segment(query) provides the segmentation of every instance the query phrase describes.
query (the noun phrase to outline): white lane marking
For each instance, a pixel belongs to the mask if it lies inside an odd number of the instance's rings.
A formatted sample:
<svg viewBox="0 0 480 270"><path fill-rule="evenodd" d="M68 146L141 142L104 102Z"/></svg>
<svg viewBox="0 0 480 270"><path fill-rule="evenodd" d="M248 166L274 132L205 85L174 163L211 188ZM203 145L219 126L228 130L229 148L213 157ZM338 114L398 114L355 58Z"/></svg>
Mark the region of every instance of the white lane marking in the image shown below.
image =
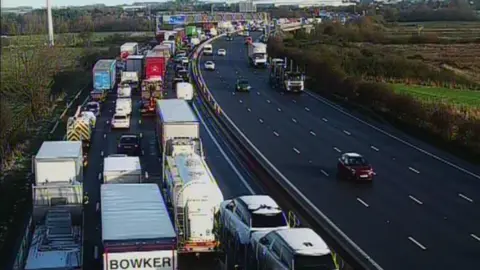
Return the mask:
<svg viewBox="0 0 480 270"><path fill-rule="evenodd" d="M110 121L108 120L107 119L106 124L110 124Z"/></svg>
<svg viewBox="0 0 480 270"><path fill-rule="evenodd" d="M195 104L193 104L193 107L202 124L210 137L218 149L229 165L235 173L239 178L243 184L248 190L251 194L255 194L254 190L248 183L241 173L238 170L229 157L225 152L216 139L213 134L205 123L203 118L197 108Z"/></svg>
<svg viewBox="0 0 480 270"><path fill-rule="evenodd" d="M281 112L281 108L277 108L277 111L280 112Z"/></svg>
<svg viewBox="0 0 480 270"><path fill-rule="evenodd" d="M375 126L345 111L341 108L322 98L308 91L304 91L308 95L321 102L335 109L341 113L350 117L361 123L366 125L375 130L385 135L406 145L414 149L435 159L448 165L469 175L480 180L480 176L449 161L425 150L406 141L381 129L381 128Z"/></svg>
<svg viewBox="0 0 480 270"><path fill-rule="evenodd" d="M271 103L271 101L270 100L266 100L267 103Z"/></svg>
<svg viewBox="0 0 480 270"><path fill-rule="evenodd" d="M100 180L102 175L100 172L98 175L98 180Z"/></svg>
<svg viewBox="0 0 480 270"><path fill-rule="evenodd" d="M417 170L411 167L409 167L409 171L410 169L411 171L417 173L417 174L421 173Z"/></svg>
<svg viewBox="0 0 480 270"><path fill-rule="evenodd" d="M145 171L145 179L148 179L149 177L148 171Z"/></svg>
<svg viewBox="0 0 480 270"><path fill-rule="evenodd" d="M262 123L264 122L263 119L259 118L259 122Z"/></svg>
<svg viewBox="0 0 480 270"><path fill-rule="evenodd" d="M352 134L346 130L343 130L344 133L349 136Z"/></svg>
<svg viewBox="0 0 480 270"><path fill-rule="evenodd" d="M273 134L278 137L280 135L275 131L274 130Z"/></svg>
<svg viewBox="0 0 480 270"><path fill-rule="evenodd" d="M292 121L295 123L297 123L297 120L294 118L292 118Z"/></svg>
<svg viewBox="0 0 480 270"><path fill-rule="evenodd" d="M374 146L370 146L370 148L378 152L380 150L378 148Z"/></svg>
<svg viewBox="0 0 480 270"><path fill-rule="evenodd" d="M423 205L423 202L411 195L409 195L409 198L415 202L420 205Z"/></svg>
<svg viewBox="0 0 480 270"><path fill-rule="evenodd" d="M138 121L138 124L141 124L142 120L140 118Z"/></svg>
<svg viewBox="0 0 480 270"><path fill-rule="evenodd" d="M292 100L293 103L297 103L297 101L296 100Z"/></svg>
<svg viewBox="0 0 480 270"><path fill-rule="evenodd" d="M473 203L473 200L470 198L461 193L460 193L457 195L465 200L469 201L469 202Z"/></svg>
<svg viewBox="0 0 480 270"><path fill-rule="evenodd" d="M298 149L294 148L293 147L293 151L294 151L298 154L300 154L300 151Z"/></svg>
<svg viewBox="0 0 480 270"><path fill-rule="evenodd" d="M260 92L257 92L257 95L260 95Z"/></svg>
<svg viewBox="0 0 480 270"><path fill-rule="evenodd" d="M409 235L408 239L419 247L423 250L424 250L428 249L419 242L412 237L410 236Z"/></svg>
<svg viewBox="0 0 480 270"><path fill-rule="evenodd" d="M335 147L333 147L334 150L340 153L341 151L339 148Z"/></svg>
<svg viewBox="0 0 480 270"><path fill-rule="evenodd" d="M328 119L324 118L321 119L325 122L328 122Z"/></svg>
<svg viewBox="0 0 480 270"><path fill-rule="evenodd" d="M243 101L241 100L239 100L239 103L243 103Z"/></svg>
<svg viewBox="0 0 480 270"><path fill-rule="evenodd" d="M310 133L312 136L316 136L316 133L312 131L310 131Z"/></svg>
<svg viewBox="0 0 480 270"><path fill-rule="evenodd" d="M305 107L305 110L308 112L311 110L307 107Z"/></svg>
<svg viewBox="0 0 480 270"><path fill-rule="evenodd" d="M329 175L326 171L322 170L321 169L321 173L328 177Z"/></svg>
<svg viewBox="0 0 480 270"><path fill-rule="evenodd" d="M236 93L234 92L232 92L232 95L236 95Z"/></svg>
<svg viewBox="0 0 480 270"><path fill-rule="evenodd" d="M470 234L470 236L478 241L480 241L480 237L478 237L478 236L474 234Z"/></svg>
<svg viewBox="0 0 480 270"><path fill-rule="evenodd" d="M101 153L100 153L102 157L104 156L104 152L102 150Z"/></svg>
<svg viewBox="0 0 480 270"><path fill-rule="evenodd" d="M103 137L105 140L107 135L107 134L105 133Z"/></svg>
<svg viewBox="0 0 480 270"><path fill-rule="evenodd" d="M247 111L251 112L251 109L249 108L247 108Z"/></svg>
<svg viewBox="0 0 480 270"><path fill-rule="evenodd" d="M368 208L369 206L366 202L361 199L357 197L356 200L366 207Z"/></svg>

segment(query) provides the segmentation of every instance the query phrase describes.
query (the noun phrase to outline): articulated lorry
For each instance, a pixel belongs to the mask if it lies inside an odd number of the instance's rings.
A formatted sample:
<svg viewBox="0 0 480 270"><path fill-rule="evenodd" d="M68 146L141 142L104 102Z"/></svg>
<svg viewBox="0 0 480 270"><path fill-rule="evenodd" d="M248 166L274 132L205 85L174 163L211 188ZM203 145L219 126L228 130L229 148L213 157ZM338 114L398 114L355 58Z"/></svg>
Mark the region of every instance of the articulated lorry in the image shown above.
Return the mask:
<svg viewBox="0 0 480 270"><path fill-rule="evenodd" d="M164 177L163 181L165 188L165 197L167 201L172 207L172 214L175 226L178 233L178 252L185 253L215 252L218 244L214 230L215 216L219 209L220 204L223 200L223 196L213 176L204 159L196 153L194 147L185 147L185 144L177 144L173 143L171 155L165 157L164 168Z"/></svg>
<svg viewBox="0 0 480 270"><path fill-rule="evenodd" d="M157 184L143 183L145 184L101 184L101 209L103 260L103 270L128 269L157 269L178 270L177 245L177 235L160 190Z"/></svg>
<svg viewBox="0 0 480 270"><path fill-rule="evenodd" d="M267 48L266 44L257 42L253 42L248 44L248 55L249 63L255 67L265 67L267 63Z"/></svg>
<svg viewBox="0 0 480 270"><path fill-rule="evenodd" d="M82 269L83 253L82 249L83 239L82 229L83 221L83 161L82 144L78 141L45 141L40 148L36 156L32 157L35 181L32 187L33 212L32 219L34 226L27 258L24 266L20 269Z"/></svg>
<svg viewBox="0 0 480 270"><path fill-rule="evenodd" d="M93 69L93 85L95 90L102 90L106 91L113 90L115 86L116 80L116 59L102 59L97 61Z"/></svg>
<svg viewBox="0 0 480 270"><path fill-rule="evenodd" d="M146 57L146 78L142 81L141 88L142 103L141 110L142 115L154 115L155 111L155 99L161 99L163 96L165 73L166 73L167 58L163 52L157 51L149 51Z"/></svg>
<svg viewBox="0 0 480 270"><path fill-rule="evenodd" d="M137 42L126 42L128 43L124 43L120 48L120 55L121 59L125 60L130 55L134 55L138 54L138 47L139 47Z"/></svg>
<svg viewBox="0 0 480 270"><path fill-rule="evenodd" d="M286 66L286 61L279 59L272 59L271 61L269 81L272 87L280 91L291 92L296 92L298 93L304 91L304 84L305 78L304 74L298 71L294 71L292 66L288 70Z"/></svg>

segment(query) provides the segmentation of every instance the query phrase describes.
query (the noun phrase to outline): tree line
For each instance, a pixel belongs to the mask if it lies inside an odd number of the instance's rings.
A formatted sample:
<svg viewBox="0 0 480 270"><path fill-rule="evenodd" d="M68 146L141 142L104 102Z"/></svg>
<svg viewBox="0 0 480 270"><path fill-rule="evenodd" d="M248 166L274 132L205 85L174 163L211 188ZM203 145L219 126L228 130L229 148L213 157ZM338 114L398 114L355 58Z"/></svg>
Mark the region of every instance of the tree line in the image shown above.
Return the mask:
<svg viewBox="0 0 480 270"><path fill-rule="evenodd" d="M310 89L328 97L334 98L356 107L360 107L390 120L396 124L418 134L428 134L430 142L436 140L440 144L448 147L454 151L461 150L478 161L480 154L480 113L478 109L460 107L445 103L430 103L419 101L411 96L396 93L389 82L400 82L408 84L419 84L453 88L480 87L476 83L456 75L452 72L447 70L435 70L420 61L413 59L408 59L356 46L346 41L342 34L345 26L326 24L316 31L316 36L311 37L307 45L303 45L298 42L299 37L291 39L278 37L270 38L268 42L268 54L272 57L287 57L306 70ZM356 28L359 35L363 35L361 26ZM368 36L369 30L363 33Z"/></svg>

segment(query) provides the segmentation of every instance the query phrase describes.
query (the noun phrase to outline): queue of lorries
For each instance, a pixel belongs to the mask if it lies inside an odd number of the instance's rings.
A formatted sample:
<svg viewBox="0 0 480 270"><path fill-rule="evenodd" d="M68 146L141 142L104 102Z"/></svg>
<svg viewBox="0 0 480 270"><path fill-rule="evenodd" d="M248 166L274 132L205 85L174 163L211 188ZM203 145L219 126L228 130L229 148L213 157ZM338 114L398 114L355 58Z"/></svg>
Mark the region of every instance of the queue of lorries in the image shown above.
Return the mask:
<svg viewBox="0 0 480 270"><path fill-rule="evenodd" d="M66 141L45 141L32 161L35 178L32 191L35 227L24 269L82 269L83 217L84 204L95 203L101 214L103 269L178 269L182 254L223 253L223 269L323 269L337 269L331 251L322 239L309 228L293 228L286 213L268 195L246 195L226 201L205 159L200 132L200 123L190 104L194 97L194 89L189 80L189 52L196 45L187 46L195 36L187 35L182 28L169 33L169 38L141 54L138 43L127 43L121 46L119 59L101 59L93 67L93 88L90 101L68 120ZM142 161L141 134L124 134L120 138L116 153L103 158L103 172L98 178L101 193L100 202L89 202L88 194L83 193L84 171L88 165L88 153L96 123L107 94L116 95L115 112L110 124L114 128L130 129L130 116L136 108L131 95L140 95L142 101L139 107L142 117L154 116L161 165L155 175L162 175L157 179L150 177L149 183L144 183L146 175L142 175ZM167 70L175 72L173 84L177 98L166 98Z"/></svg>

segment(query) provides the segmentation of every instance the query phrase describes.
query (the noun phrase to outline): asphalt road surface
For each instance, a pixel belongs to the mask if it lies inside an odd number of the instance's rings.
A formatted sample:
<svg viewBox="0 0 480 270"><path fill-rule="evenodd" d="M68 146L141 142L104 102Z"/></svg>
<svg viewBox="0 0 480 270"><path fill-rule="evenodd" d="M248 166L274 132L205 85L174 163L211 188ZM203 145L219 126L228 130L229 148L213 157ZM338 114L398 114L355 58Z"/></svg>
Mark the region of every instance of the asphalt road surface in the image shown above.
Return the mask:
<svg viewBox="0 0 480 270"><path fill-rule="evenodd" d="M267 158L320 210L325 214L384 269L476 269L480 263L480 168L456 158L425 143L410 137L383 123L377 123L351 112L309 92L299 94L282 94L269 87L267 69L255 69L248 65L246 48L243 37L236 37L234 41L225 41L224 37L213 43L214 51L220 48L227 49L227 56L203 56L201 62L213 59L216 64L216 71L202 71L206 83L224 111ZM362 185L336 180L336 160L344 152L358 152L371 162L377 174L373 185ZM252 87L251 93L234 93L235 80L240 77L246 78Z"/></svg>
<svg viewBox="0 0 480 270"><path fill-rule="evenodd" d="M84 250L84 269L102 269L101 219L99 210L97 213L97 205L100 201L100 195L101 175L103 171L103 158L111 154L115 154L117 142L121 135L131 133L143 135L142 148L144 155L140 157L143 173L148 172L150 181L161 175L159 155L155 129L155 118L142 118L138 110L138 102L140 98L139 94L134 95L132 103L134 107L131 120L131 126L129 130L123 130L111 129L109 124L114 113L116 95L111 93L102 108L102 114L97 120L96 128L94 132L93 143L89 152L89 164L86 170L84 188L89 196L89 204L85 207ZM238 162L232 151L218 134L218 132L208 117L200 115L201 123L201 135L207 162L221 189L226 199L259 191L253 184L249 174ZM198 258L191 256L181 256L180 261L180 269L188 269L209 270L214 269L215 264L213 256L202 256ZM170 81L167 98L174 98Z"/></svg>

